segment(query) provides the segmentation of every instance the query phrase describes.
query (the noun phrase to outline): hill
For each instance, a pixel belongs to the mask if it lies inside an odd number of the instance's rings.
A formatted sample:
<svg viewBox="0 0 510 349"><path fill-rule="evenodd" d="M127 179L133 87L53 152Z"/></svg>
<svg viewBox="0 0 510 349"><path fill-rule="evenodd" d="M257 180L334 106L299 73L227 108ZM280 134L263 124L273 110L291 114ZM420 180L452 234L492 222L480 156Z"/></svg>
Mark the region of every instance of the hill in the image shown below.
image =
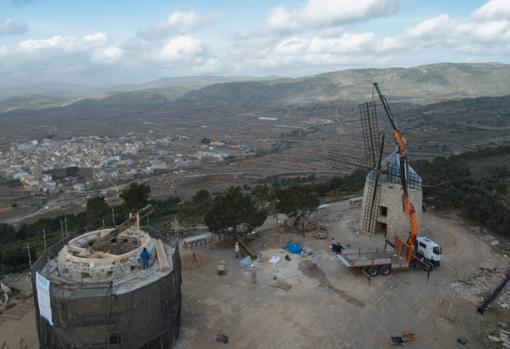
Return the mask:
<svg viewBox="0 0 510 349"><path fill-rule="evenodd" d="M450 99L485 96L501 96L510 94L510 65L494 63L466 64L445 63L407 68L367 69L355 69L326 73L304 78L263 81L236 82L210 85L199 90L189 92L176 101L183 104L208 104L237 105L250 104L254 105L265 104L302 104L335 101L362 101L371 97L371 87L373 82L379 82L385 92L395 100L404 100L421 103L425 103Z"/></svg>
<svg viewBox="0 0 510 349"><path fill-rule="evenodd" d="M152 128L152 123L157 121L162 125L175 127L177 122L184 128L205 123L223 125L227 123L242 123L255 115L276 117L295 125L296 120L310 117L349 118L357 114L357 104L372 97L372 82L377 81L388 96L394 109L404 108L403 117L421 132L417 137L422 137L424 128L435 128L442 141L450 136L449 132L451 127L459 128L460 121L467 137L472 134L474 126L468 124L476 121L478 132L490 132L480 129L481 125L497 128L508 123L508 114L505 109L510 99L503 96L510 95L510 65L487 63L483 64L439 64L410 68L399 68L347 70L294 79L257 80L214 83L205 87L196 85L218 80L218 78L186 78L166 79L149 83L153 87L144 89L104 93L102 98L84 98L71 103L67 100L59 103L57 98L46 98L40 95L4 101L10 111L0 113L3 130L0 137L7 135L10 140L53 134L67 137L76 134L104 134L128 132L139 129L143 123ZM36 128L27 128L22 125L40 125ZM491 135L496 136L497 129L491 130ZM52 107L41 109L45 104Z"/></svg>

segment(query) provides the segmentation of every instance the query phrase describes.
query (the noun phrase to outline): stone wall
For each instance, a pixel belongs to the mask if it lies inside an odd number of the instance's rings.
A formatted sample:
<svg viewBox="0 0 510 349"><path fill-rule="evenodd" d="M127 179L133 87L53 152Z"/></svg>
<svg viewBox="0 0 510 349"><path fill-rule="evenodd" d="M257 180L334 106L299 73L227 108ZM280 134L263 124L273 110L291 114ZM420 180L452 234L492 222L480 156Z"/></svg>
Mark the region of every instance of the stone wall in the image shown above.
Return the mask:
<svg viewBox="0 0 510 349"><path fill-rule="evenodd" d="M402 204L402 189L401 185L393 183L381 183L381 190L379 206L377 210L377 216L376 233L385 233L390 241L396 236L406 240L410 229L409 219L404 215ZM418 226L421 224L422 212L422 191L417 189L409 189L409 195L411 202L416 210ZM365 206L368 182L371 179L367 179L365 186L361 215L360 226L363 226L364 210L371 209Z"/></svg>

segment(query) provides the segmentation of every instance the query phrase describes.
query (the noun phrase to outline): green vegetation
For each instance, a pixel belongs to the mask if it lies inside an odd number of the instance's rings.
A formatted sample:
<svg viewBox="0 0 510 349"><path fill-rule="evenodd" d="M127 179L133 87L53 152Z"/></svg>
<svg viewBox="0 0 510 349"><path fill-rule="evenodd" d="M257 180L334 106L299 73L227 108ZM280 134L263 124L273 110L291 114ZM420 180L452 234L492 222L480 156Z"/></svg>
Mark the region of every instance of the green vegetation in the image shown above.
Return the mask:
<svg viewBox="0 0 510 349"><path fill-rule="evenodd" d="M124 200L124 205L127 209L138 210L144 207L149 203L150 187L143 183L139 184L135 182L133 182L122 192L121 196Z"/></svg>
<svg viewBox="0 0 510 349"><path fill-rule="evenodd" d="M275 206L278 211L284 213L290 213L297 210L311 210L317 207L320 202L317 193L312 190L314 189L312 185L304 186L293 185L293 186L284 189L280 188L276 188L273 190L273 194L276 200Z"/></svg>
<svg viewBox="0 0 510 349"><path fill-rule="evenodd" d="M232 227L234 235L237 233L238 226L244 223L251 228L262 225L267 216L267 211L257 208L254 201L249 193L243 193L241 187L231 187L231 188L215 197L210 208L205 215L205 222L210 229L214 232L225 231Z"/></svg>
<svg viewBox="0 0 510 349"><path fill-rule="evenodd" d="M111 214L110 209L103 196L101 196L91 198L87 201L86 212L85 211L86 219L86 223L87 227L93 228L101 226L105 221L109 220Z"/></svg>
<svg viewBox="0 0 510 349"><path fill-rule="evenodd" d="M68 177L73 177L77 176L80 170L80 168L75 166L71 166L73 167L67 167L65 170L65 175Z"/></svg>
<svg viewBox="0 0 510 349"><path fill-rule="evenodd" d="M488 148L473 152L469 152L447 158L436 158L432 162L424 161L417 161L413 165L422 176L424 183L428 185L424 187L425 200L433 203L437 209L446 209L450 208L459 209L467 219L487 228L497 234L506 235L510 234L510 212L509 205L510 201L506 195L510 184L510 168L497 160L503 157L507 157L510 153L510 147L506 146ZM487 166L482 169L479 165L482 160ZM471 166L477 169L476 176L471 170Z"/></svg>
<svg viewBox="0 0 510 349"><path fill-rule="evenodd" d="M0 223L0 244L4 244L15 240L16 238L16 231L14 227L8 224L4 223Z"/></svg>
<svg viewBox="0 0 510 349"><path fill-rule="evenodd" d="M18 187L22 186L22 184L20 180L16 179L12 179L0 178L0 185L10 187Z"/></svg>

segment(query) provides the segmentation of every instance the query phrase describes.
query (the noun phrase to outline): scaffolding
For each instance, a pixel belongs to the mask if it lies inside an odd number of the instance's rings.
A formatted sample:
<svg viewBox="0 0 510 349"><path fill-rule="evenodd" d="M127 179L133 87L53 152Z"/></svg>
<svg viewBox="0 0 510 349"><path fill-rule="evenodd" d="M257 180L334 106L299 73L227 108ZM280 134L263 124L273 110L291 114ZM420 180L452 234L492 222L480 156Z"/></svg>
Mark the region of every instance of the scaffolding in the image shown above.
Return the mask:
<svg viewBox="0 0 510 349"><path fill-rule="evenodd" d="M171 269L163 272L158 269L139 271L132 276L133 284L132 291L124 285L130 282L125 280L122 293L115 286L115 276L108 282L66 282L52 276L58 254L69 241L65 239L48 248L32 266L31 270L36 312L36 323L41 349L172 349L179 335L181 323L181 265L178 241L169 239L153 229L147 228L152 238L161 239L165 248L171 253L168 258ZM37 273L51 281L50 295L53 326L41 316L38 304L36 281ZM143 282L138 281L145 278Z"/></svg>

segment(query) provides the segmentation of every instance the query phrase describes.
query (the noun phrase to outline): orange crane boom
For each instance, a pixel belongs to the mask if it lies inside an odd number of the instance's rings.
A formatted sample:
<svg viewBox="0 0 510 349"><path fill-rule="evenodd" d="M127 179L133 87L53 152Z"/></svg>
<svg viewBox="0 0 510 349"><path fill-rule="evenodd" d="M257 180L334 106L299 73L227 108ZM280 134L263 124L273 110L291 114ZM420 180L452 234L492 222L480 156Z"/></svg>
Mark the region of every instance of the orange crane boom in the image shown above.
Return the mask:
<svg viewBox="0 0 510 349"><path fill-rule="evenodd" d="M408 166L406 154L406 150L407 140L402 135L395 123L393 118L389 104L387 102L386 98L382 93L377 83L373 83L376 90L382 103L387 115L393 129L393 134L399 156L400 164L400 173L403 191L402 200L403 211L410 223L410 229L408 238L406 243L408 248L407 261L412 262L415 258L415 246L417 237L419 233L419 228L417 222L416 212L409 198L407 180L407 168Z"/></svg>

